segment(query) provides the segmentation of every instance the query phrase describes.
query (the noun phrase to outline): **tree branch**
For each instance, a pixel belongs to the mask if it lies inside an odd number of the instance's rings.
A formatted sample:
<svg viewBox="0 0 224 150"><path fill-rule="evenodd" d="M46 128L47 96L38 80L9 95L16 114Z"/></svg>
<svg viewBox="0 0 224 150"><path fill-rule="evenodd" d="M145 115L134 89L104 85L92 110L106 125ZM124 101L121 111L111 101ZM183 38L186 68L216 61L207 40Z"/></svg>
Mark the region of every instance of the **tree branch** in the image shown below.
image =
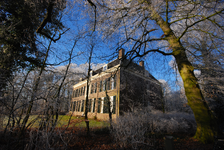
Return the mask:
<svg viewBox="0 0 224 150"><path fill-rule="evenodd" d="M182 38L189 28L205 20L207 20L212 17L216 15L217 14L222 13L220 12L224 11L224 9L221 10L207 17L204 17L204 19L199 20L188 26L186 28L178 39L179 40Z"/></svg>
<svg viewBox="0 0 224 150"><path fill-rule="evenodd" d="M96 25L96 6L91 0L87 0L92 7L94 7L95 19L94 23L94 27L93 32L95 31Z"/></svg>
<svg viewBox="0 0 224 150"><path fill-rule="evenodd" d="M47 12L44 19L41 23L39 27L37 28L36 32L44 35L47 36L43 33L42 32L43 27L44 28L47 23L47 22L51 22L51 19L53 7L54 4L51 2L48 4Z"/></svg>
<svg viewBox="0 0 224 150"><path fill-rule="evenodd" d="M168 25L168 11L169 7L168 0L166 0L166 22Z"/></svg>

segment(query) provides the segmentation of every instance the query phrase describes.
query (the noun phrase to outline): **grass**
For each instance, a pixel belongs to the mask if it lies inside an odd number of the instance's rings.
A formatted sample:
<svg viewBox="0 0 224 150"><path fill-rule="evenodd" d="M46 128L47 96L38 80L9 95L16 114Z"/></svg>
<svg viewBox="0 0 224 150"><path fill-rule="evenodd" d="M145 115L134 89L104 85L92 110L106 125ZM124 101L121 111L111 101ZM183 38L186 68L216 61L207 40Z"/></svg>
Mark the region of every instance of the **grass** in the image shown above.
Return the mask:
<svg viewBox="0 0 224 150"><path fill-rule="evenodd" d="M86 124L84 120L84 117L80 117L65 115L59 115L58 121L57 124L56 128L57 127L66 127L68 124L68 122L70 118L71 116L71 118L70 122L69 127L86 127ZM108 122L91 119L87 119L89 120L89 124L90 128L99 127L108 127L109 125L109 123ZM32 124L31 128L36 128L38 127L41 120L42 119L37 117L39 116L35 115L31 115L29 118L28 123L30 123L34 121L36 121ZM8 119L9 118L5 117L3 123L3 127L5 127L8 121Z"/></svg>

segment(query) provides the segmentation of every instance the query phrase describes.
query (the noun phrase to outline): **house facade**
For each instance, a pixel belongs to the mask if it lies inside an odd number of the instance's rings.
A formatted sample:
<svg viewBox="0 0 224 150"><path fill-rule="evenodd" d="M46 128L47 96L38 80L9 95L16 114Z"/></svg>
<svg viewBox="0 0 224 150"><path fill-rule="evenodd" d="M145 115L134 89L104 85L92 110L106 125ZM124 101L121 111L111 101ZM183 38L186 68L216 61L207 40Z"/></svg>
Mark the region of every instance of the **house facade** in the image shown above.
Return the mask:
<svg viewBox="0 0 224 150"><path fill-rule="evenodd" d="M112 118L116 118L117 116L121 115L125 112L134 111L136 107L152 106L156 109L162 110L162 89L160 84L144 67L144 62L142 61L137 64L123 58L124 54L124 49L119 50L119 55L117 59L105 65L99 69L94 71L92 70L90 73L90 78L88 99L88 106L87 106L89 118L96 118L102 120L109 119L109 109L112 113ZM85 103L87 87L87 79L81 79L80 82L73 86L73 93L71 103L70 113L74 115L80 116L84 114L85 108Z"/></svg>

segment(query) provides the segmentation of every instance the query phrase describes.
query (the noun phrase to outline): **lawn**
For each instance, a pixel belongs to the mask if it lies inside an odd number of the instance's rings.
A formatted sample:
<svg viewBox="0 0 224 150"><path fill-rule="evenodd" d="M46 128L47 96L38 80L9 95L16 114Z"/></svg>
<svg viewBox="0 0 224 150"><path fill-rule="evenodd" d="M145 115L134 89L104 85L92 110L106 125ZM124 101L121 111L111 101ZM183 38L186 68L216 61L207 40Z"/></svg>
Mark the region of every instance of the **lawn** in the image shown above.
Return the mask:
<svg viewBox="0 0 224 150"><path fill-rule="evenodd" d="M57 127L66 126L68 125L68 122L70 118L71 117L71 118L70 122L69 127L73 126L80 127L86 127L86 125L84 117L78 117L72 116L72 117L67 115L61 115L59 116L59 120L57 126ZM88 119L89 121L89 126L92 127L104 127L109 126L109 123L105 121L101 121L93 119Z"/></svg>
<svg viewBox="0 0 224 150"><path fill-rule="evenodd" d="M70 118L69 128L70 127L86 127L85 121L84 117L80 117L65 115L59 115L58 121L57 124L56 128L57 127L66 127L68 124ZM104 127L109 126L109 123L104 121L101 121L93 119L89 119L89 124L90 128L95 127ZM28 123L32 123L31 128L36 128L38 127L41 120L40 115L39 117L36 115L31 115L28 121ZM5 127L8 121L8 119L9 118L5 117L3 123L3 127Z"/></svg>

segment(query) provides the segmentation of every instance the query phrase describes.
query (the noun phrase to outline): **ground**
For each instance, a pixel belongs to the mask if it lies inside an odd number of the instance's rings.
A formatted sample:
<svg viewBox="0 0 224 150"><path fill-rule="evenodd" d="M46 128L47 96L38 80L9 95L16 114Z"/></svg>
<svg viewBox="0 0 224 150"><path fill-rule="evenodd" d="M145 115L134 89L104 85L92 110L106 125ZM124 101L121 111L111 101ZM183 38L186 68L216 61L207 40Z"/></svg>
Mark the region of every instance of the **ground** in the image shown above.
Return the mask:
<svg viewBox="0 0 224 150"><path fill-rule="evenodd" d="M76 149L85 150L119 150L121 149L117 143L112 139L114 139L108 128L109 127L105 125L105 121L102 125L102 122L96 120L92 121L95 125L94 127L90 128L90 132L91 133L87 134L85 126L84 120L76 119L73 118L68 128L64 126L59 127L55 128L55 135L63 132L63 141L59 139L58 141L51 145L51 149L59 150L64 149L72 150ZM220 143L210 144L203 144L188 135L178 133L180 134L169 134L169 136L173 136L173 145L175 150L219 150L224 149L224 142ZM16 130L12 132L7 132L9 133L3 137L3 131L0 132L0 150L11 149L24 149L30 141L30 137L29 131L37 131L36 127L28 130L27 134L25 136L24 140L19 140ZM154 145L153 149L163 150L164 148L164 135L158 135L155 139ZM122 148L128 150L132 148L127 146L128 147ZM141 150L150 149L147 147L145 147ZM55 136L56 138L54 140L56 139L61 136ZM77 126L77 123L81 125L82 126ZM72 124L76 124L73 127Z"/></svg>
<svg viewBox="0 0 224 150"><path fill-rule="evenodd" d="M67 144L66 149L71 150L77 149L82 150L120 150L121 148L114 142L113 138L109 132L109 130L100 128L92 128L90 133L88 136L86 133L85 128L80 129L79 127L74 127L76 128L70 128L66 129L66 133L64 134L68 134L70 137L72 132L73 136L74 135ZM175 150L213 150L214 144L203 144L196 140L191 137L186 137L183 135L174 135L175 137L173 141L173 145ZM158 138L155 143L156 143L155 147L154 148L158 150L164 150L164 139L162 138ZM0 150L5 150L8 140L2 137L1 136L0 143ZM65 145L61 144L56 144L53 149L65 149ZM17 137L13 138L11 137L10 143L16 143ZM11 149L22 149L24 148L19 148L10 144L11 146L10 150ZM131 149L130 147L126 147L125 150L127 150ZM219 150L221 149L217 147L216 150L220 149Z"/></svg>
<svg viewBox="0 0 224 150"><path fill-rule="evenodd" d="M85 135L79 137L79 139L77 143L73 145L70 145L69 149L73 149L98 150L117 150L121 149L117 144L113 142L113 137L108 133L98 132L100 133L93 133L89 136ZM184 137L184 135L179 135L182 137L180 138L176 137L173 142L174 148L176 150L213 150L213 148L214 144L203 144L196 140L191 137ZM162 138L158 139L157 138L157 142L156 149L160 150L164 150L164 139ZM125 149L130 149L130 147L126 147Z"/></svg>

